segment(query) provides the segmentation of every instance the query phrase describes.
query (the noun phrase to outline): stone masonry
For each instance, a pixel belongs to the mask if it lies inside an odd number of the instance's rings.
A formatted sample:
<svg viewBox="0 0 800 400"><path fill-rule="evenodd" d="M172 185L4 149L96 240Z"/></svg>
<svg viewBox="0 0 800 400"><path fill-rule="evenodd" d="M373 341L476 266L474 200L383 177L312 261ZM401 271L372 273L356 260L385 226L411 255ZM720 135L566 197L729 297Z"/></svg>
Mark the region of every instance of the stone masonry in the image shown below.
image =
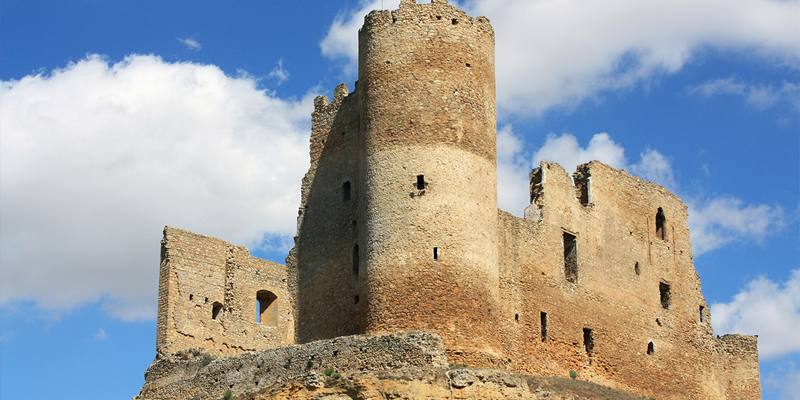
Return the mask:
<svg viewBox="0 0 800 400"><path fill-rule="evenodd" d="M642 396L664 399L760 399L760 388L756 338L742 335L713 336L709 311L693 262L685 203L665 188L595 161L580 166L571 174L555 163L543 162L530 174L530 203L521 218L497 209L494 32L486 17L473 18L442 0L424 4L403 0L398 10L370 12L359 33L359 81L352 92L343 84L336 87L332 98L315 98L310 145L311 164L303 181L296 240L284 266L252 258L242 246L166 227L162 247L157 348L160 358L193 348L223 356L357 334L378 335L408 331L429 331L440 335L449 361L540 376L568 376L574 372L582 379Z"/></svg>

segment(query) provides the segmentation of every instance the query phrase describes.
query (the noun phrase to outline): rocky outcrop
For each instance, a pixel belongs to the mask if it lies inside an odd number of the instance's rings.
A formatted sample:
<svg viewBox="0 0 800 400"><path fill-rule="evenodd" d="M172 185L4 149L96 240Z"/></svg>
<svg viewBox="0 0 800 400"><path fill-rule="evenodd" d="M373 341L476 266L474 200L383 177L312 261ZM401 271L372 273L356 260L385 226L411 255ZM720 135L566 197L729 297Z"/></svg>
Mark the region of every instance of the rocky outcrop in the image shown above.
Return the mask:
<svg viewBox="0 0 800 400"><path fill-rule="evenodd" d="M578 399L642 399L625 393L576 379L551 377L547 378L521 375L502 371L470 368L462 365L449 365L440 337L429 333L415 332L380 336L351 336L218 359L198 351L186 351L156 359L145 375L145 384L136 400L287 399L329 400L352 399Z"/></svg>

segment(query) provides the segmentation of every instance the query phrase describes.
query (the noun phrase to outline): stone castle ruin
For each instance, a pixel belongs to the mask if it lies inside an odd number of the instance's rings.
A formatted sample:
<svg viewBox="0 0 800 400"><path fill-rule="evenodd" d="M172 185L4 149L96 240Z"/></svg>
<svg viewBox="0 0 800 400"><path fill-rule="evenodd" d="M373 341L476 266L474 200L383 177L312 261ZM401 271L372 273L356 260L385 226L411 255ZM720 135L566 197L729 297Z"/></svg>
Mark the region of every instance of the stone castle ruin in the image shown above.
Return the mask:
<svg viewBox="0 0 800 400"><path fill-rule="evenodd" d="M304 178L295 245L283 265L253 258L242 246L168 227L162 242L157 341L158 358L196 349L222 358L356 334L376 336L411 331L428 331L440 336L445 355L451 363L539 376L570 376L638 395L666 399L760 399L756 337L737 335L713 336L710 313L693 263L685 204L667 189L595 161L582 165L571 175L560 166L545 161L530 173L530 202L522 219L497 208L494 32L486 17L473 18L443 0L422 4L404 0L397 11L371 11L359 33L359 79L353 92L339 84L332 97L315 98L310 145L311 165Z"/></svg>

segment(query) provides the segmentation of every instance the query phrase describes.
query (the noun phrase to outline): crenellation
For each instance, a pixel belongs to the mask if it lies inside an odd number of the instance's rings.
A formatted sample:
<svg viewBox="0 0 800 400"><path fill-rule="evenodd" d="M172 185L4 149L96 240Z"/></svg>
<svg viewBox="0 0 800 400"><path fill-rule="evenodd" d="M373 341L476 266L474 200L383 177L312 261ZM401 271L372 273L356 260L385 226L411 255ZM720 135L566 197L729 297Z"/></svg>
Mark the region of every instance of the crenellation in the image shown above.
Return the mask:
<svg viewBox="0 0 800 400"><path fill-rule="evenodd" d="M359 33L359 82L351 93L345 84L337 85L331 97L315 98L309 147L310 165L302 183L295 244L287 256L286 267L254 258L241 246L171 228L164 229L159 294L157 352L165 355L194 347L224 355L358 334L374 335L420 330L439 334L450 362L548 376L571 376L643 396L664 399L756 399L760 397L756 338L737 335L714 338L710 312L693 262L686 204L666 188L594 160L569 171L555 163L543 161L529 173L530 202L522 219L497 208L496 109L493 30L486 17L473 18L443 0L424 4L403 0L398 10L369 12ZM215 302L222 310L214 315Z"/></svg>

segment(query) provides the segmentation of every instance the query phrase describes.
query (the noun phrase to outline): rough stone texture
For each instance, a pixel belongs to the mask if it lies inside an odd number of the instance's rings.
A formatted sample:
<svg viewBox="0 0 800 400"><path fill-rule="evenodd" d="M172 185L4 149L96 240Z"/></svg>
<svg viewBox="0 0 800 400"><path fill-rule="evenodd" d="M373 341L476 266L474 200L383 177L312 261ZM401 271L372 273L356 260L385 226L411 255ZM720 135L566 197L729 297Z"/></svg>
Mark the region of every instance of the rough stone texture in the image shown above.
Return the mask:
<svg viewBox="0 0 800 400"><path fill-rule="evenodd" d="M165 227L162 241L157 338L157 354L163 355L193 348L201 348L206 352L216 354L232 354L287 345L294 342L293 306L287 287L287 272L285 266L251 257L245 248L212 238L173 228ZM256 297L260 290L268 291L277 297L263 314L260 323L256 321L257 308ZM215 304L222 306L215 319L212 314Z"/></svg>
<svg viewBox="0 0 800 400"><path fill-rule="evenodd" d="M557 164L544 162L530 174L531 203L521 219L496 208L496 133L493 30L485 17L472 18L441 0L424 5L405 0L398 10L370 12L359 34L359 80L352 94L343 83L334 90L333 99L315 98L310 145L311 166L303 181L296 242L287 259L288 273L282 266L256 261L243 250L221 241L175 230L175 241L166 236L159 309L159 356L194 347L225 354L350 335L422 330L440 334L450 361L482 368L496 368L543 376L568 376L572 370L582 379L640 395L662 399L759 399L760 392L756 337L741 336L713 337L709 311L692 258L685 203L664 188L598 162L583 164L571 175ZM251 317L255 291L265 287L277 295L280 318L274 327L258 326ZM463 396L493 397L487 385L479 395L469 392L479 378L473 370L448 377L448 394L453 382ZM221 321L210 320L210 305L186 302L190 293L226 304ZM404 385L372 375L362 379L381 393L393 387L415 390L417 383ZM303 377L298 399L320 389L321 377L313 374ZM434 379L419 386L434 390Z"/></svg>
<svg viewBox="0 0 800 400"><path fill-rule="evenodd" d="M538 378L494 370L475 369L449 364L439 336L420 332L377 336L351 336L218 359L197 351L185 351L159 359L147 370L145 386L135 400L185 400L222 399L228 390L234 399L306 399L310 400L383 399L608 399L634 400L641 398L583 381L560 378Z"/></svg>

